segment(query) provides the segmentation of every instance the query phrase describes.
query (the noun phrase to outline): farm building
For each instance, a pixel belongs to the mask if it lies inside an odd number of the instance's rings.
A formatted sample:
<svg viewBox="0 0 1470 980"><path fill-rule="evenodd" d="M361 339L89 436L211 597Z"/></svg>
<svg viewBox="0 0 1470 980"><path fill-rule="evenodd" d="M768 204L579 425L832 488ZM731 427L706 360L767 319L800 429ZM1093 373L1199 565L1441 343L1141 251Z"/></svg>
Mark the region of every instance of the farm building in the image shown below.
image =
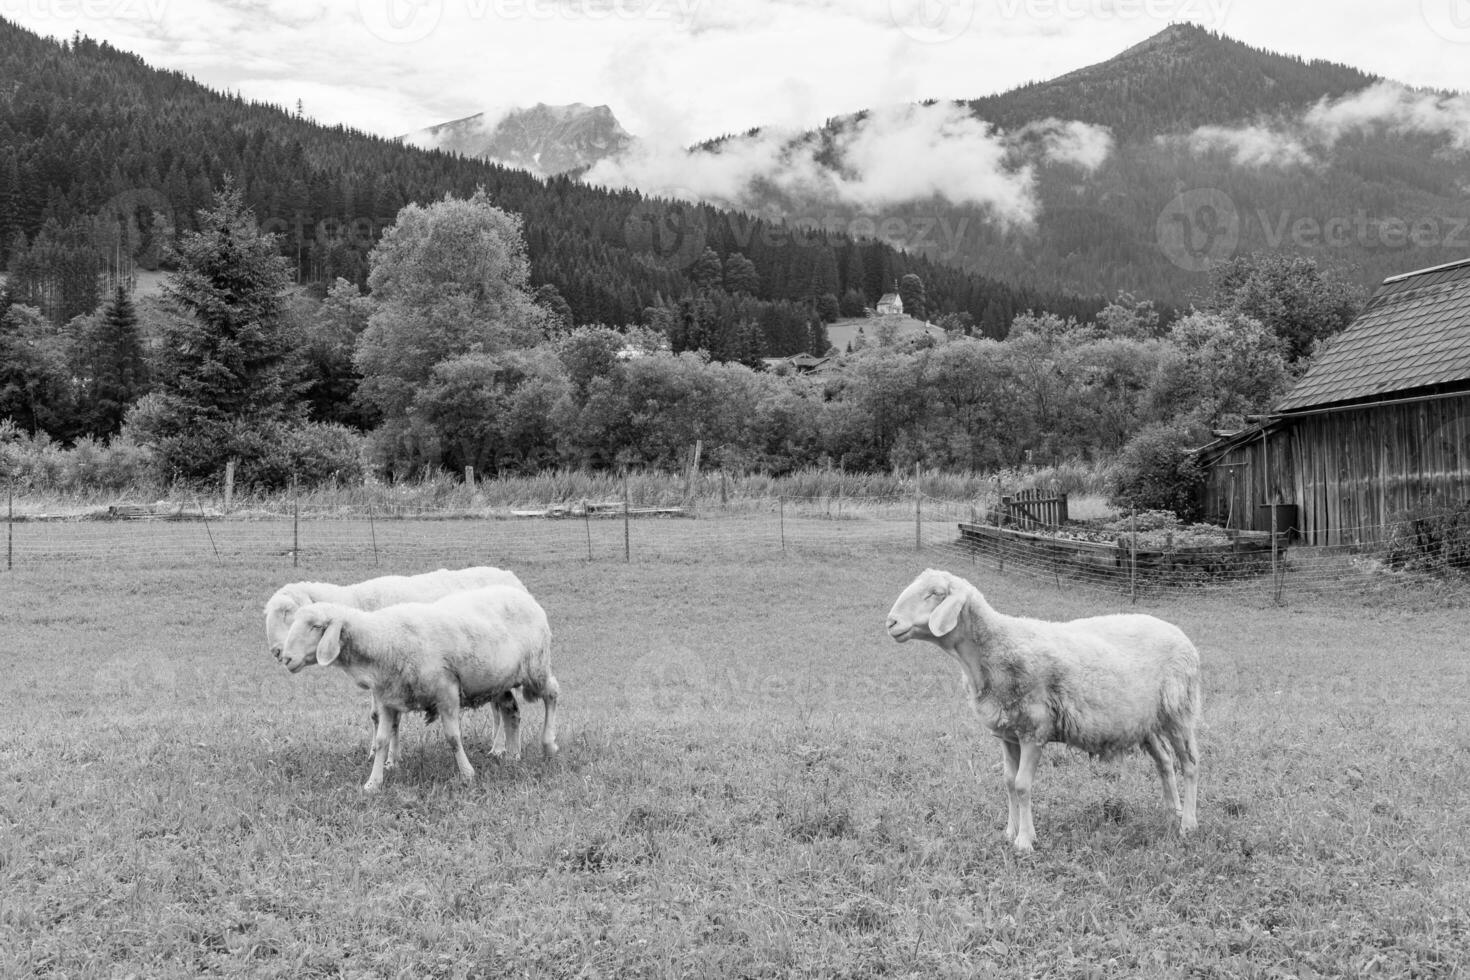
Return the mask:
<svg viewBox="0 0 1470 980"><path fill-rule="evenodd" d="M902 316L904 309L901 297L897 292L890 292L883 295L878 301L876 308L876 316Z"/></svg>
<svg viewBox="0 0 1470 980"><path fill-rule="evenodd" d="M1470 500L1470 263L1470 259L1385 279L1353 322L1259 424L1201 447L1196 453L1208 472L1203 501L1207 519L1255 530L1269 529L1274 509L1279 528L1292 527L1309 544L1366 544L1380 540L1385 526L1428 504Z"/></svg>

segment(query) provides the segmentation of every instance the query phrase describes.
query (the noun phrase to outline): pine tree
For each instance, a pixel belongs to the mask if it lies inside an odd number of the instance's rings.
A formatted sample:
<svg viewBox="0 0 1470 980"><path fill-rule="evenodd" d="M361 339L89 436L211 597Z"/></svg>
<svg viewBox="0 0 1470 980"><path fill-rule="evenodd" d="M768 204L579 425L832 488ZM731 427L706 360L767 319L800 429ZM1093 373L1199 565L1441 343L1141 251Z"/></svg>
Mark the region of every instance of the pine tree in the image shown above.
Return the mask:
<svg viewBox="0 0 1470 980"><path fill-rule="evenodd" d="M146 368L136 311L125 287L119 284L102 314L78 339L80 374L83 379L83 403L79 408L84 430L95 436L108 436L119 430L128 406L146 389Z"/></svg>

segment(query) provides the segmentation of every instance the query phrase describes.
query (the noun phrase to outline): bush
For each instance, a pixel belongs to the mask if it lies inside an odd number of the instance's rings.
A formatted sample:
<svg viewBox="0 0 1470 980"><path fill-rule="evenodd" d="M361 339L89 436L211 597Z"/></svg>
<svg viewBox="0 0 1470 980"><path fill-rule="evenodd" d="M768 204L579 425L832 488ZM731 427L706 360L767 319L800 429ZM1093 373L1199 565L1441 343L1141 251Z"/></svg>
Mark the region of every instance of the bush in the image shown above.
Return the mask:
<svg viewBox="0 0 1470 980"><path fill-rule="evenodd" d="M1153 424L1143 429L1123 447L1109 475L1110 501L1116 507L1169 511L1185 522L1196 522L1201 516L1199 492L1205 481L1205 474L1196 457L1189 454L1190 436L1185 428L1164 424Z"/></svg>
<svg viewBox="0 0 1470 980"><path fill-rule="evenodd" d="M123 433L107 443L84 436L69 450L42 433L27 435L9 419L0 421L0 480L14 480L17 486L31 492L65 494L112 493L155 488L155 469L152 454Z"/></svg>
<svg viewBox="0 0 1470 980"><path fill-rule="evenodd" d="M1461 571L1470 569L1470 501L1426 500L1415 510L1398 516L1389 536L1384 560L1392 567L1434 572Z"/></svg>

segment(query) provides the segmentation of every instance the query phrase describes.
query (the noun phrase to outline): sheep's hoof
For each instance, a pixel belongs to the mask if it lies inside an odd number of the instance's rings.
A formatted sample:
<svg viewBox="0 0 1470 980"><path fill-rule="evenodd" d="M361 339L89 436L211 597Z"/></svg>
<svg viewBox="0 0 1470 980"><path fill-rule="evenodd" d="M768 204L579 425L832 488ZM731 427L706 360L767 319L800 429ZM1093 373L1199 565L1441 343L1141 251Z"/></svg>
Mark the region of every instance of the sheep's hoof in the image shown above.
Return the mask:
<svg viewBox="0 0 1470 980"><path fill-rule="evenodd" d="M1034 853L1033 842L1029 840L1018 838L1014 843L1014 850L1019 855L1023 854L1028 855Z"/></svg>
<svg viewBox="0 0 1470 980"><path fill-rule="evenodd" d="M554 758L559 752L559 746L553 743L543 747L545 758L550 759Z"/></svg>
<svg viewBox="0 0 1470 980"><path fill-rule="evenodd" d="M362 792L366 794L375 794L380 790L382 785L381 781L376 782L369 780L362 788Z"/></svg>

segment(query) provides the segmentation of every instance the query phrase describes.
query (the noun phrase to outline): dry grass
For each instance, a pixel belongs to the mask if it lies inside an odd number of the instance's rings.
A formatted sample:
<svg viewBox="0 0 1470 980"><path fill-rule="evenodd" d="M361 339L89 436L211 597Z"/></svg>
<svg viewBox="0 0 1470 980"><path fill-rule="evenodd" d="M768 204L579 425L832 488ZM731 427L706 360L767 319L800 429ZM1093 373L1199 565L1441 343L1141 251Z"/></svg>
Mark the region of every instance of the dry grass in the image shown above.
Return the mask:
<svg viewBox="0 0 1470 980"><path fill-rule="evenodd" d="M1048 751L1037 793L1038 854L1018 861L1000 838L1004 807L995 742L977 731L937 650L888 641L881 620L893 597L919 567L944 557L855 547L847 555L632 564L543 561L516 566L553 618L563 699L562 757L544 765L533 746L520 766L497 766L486 757L487 714L468 723L478 782L460 787L438 732L407 722L404 763L380 798L362 797L367 731L362 696L331 669L289 676L265 654L259 608L276 585L293 577L349 580L388 570L355 561L292 569L279 558L173 560L121 573L101 563L59 563L0 576L0 660L8 691L0 725L0 976L45 977L893 976L1220 977L1457 976L1470 967L1470 851L1462 821L1470 805L1463 609L1238 606L1216 598L1140 607L1180 623L1200 644L1207 666L1201 834L1186 842L1169 834L1151 765L1140 755L1106 766L1058 747ZM999 609L1060 619L1112 610L1116 599L980 573L975 579ZM441 556L428 548L401 569L437 568Z"/></svg>

